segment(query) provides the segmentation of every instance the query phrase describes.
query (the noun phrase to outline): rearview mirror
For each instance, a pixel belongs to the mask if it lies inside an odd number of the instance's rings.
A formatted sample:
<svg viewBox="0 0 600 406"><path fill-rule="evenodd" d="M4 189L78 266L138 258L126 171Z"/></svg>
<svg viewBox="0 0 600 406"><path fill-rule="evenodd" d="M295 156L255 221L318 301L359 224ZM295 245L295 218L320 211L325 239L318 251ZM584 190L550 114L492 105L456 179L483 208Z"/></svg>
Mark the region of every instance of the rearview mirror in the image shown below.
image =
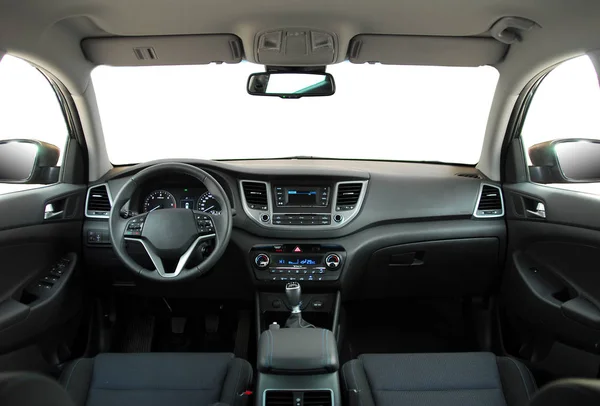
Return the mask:
<svg viewBox="0 0 600 406"><path fill-rule="evenodd" d="M600 182L600 140L588 139L560 139L533 145L528 151L533 166L529 167L531 180L538 183L562 183L585 182Z"/></svg>
<svg viewBox="0 0 600 406"><path fill-rule="evenodd" d="M332 75L327 73L299 72L266 72L250 74L247 85L247 90L250 95L265 96L275 96L290 99L294 99L311 96L329 96L335 94L335 83Z"/></svg>
<svg viewBox="0 0 600 406"><path fill-rule="evenodd" d="M58 182L59 169L56 165L60 154L59 148L51 144L33 140L2 140L0 143L0 183L26 183L49 184Z"/></svg>

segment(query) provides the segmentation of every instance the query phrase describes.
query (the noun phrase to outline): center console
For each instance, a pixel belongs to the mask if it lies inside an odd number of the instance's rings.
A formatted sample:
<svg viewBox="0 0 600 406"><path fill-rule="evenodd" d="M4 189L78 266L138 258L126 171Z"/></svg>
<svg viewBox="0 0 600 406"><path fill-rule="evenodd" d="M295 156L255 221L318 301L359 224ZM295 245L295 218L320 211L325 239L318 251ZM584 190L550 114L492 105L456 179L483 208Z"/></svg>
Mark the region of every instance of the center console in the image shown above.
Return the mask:
<svg viewBox="0 0 600 406"><path fill-rule="evenodd" d="M338 280L346 258L346 252L343 247L333 244L329 245L313 244L276 244L255 246L249 251L249 260L252 266L256 279L263 281L296 281L313 282Z"/></svg>
<svg viewBox="0 0 600 406"><path fill-rule="evenodd" d="M292 406L341 406L341 397L339 379L339 358L335 333L328 329L317 327L304 319L302 312L303 304L306 299L302 294L299 282L289 282L285 287L286 304L289 308L284 326L276 322L269 324L259 336L257 368L259 373L257 381L257 406L278 406L283 404ZM336 319L333 324L338 324Z"/></svg>

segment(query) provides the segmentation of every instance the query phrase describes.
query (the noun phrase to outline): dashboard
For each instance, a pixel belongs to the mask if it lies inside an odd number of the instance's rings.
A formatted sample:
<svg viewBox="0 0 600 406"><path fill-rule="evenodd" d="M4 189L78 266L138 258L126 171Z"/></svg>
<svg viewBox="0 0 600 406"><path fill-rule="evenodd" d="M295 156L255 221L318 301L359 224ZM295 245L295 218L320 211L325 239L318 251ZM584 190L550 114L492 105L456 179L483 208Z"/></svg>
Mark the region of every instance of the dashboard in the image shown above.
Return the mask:
<svg viewBox="0 0 600 406"><path fill-rule="evenodd" d="M210 173L222 186L230 201L233 216L231 241L227 252L207 276L187 285L189 292L179 285L175 294L239 298L251 295L250 284L266 287L288 280L298 280L342 289L348 296L374 297L404 295L458 295L485 292L497 278L506 244L506 229L504 219L504 204L500 198L500 213L483 217L479 215L478 206L486 188L493 188L489 196L501 196L498 185L484 177L473 167L413 163L300 160L244 161L226 162L189 160L184 162L197 166ZM175 173L165 177L152 179L139 186L129 202L129 210L141 213L173 207L189 208L217 215L223 206L198 179ZM130 286L130 277L114 258L108 237L108 212L91 212L88 202L84 234L88 267L117 285ZM129 178L156 161L129 167L116 168L90 187L89 191L107 191L109 200L118 193ZM333 254L338 256L337 269L331 259ZM97 195L88 192L88 199Z"/></svg>

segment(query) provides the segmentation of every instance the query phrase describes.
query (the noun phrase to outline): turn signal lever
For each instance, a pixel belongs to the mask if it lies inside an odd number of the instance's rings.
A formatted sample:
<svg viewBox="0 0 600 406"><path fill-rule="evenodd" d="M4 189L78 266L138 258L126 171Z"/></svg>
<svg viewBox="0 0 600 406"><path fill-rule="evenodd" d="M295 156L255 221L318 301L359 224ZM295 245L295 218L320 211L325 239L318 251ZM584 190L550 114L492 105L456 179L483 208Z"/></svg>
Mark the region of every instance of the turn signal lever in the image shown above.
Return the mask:
<svg viewBox="0 0 600 406"><path fill-rule="evenodd" d="M286 286L285 290L288 302L292 308L291 314L286 322L285 327L290 328L315 328L312 324L304 322L302 318L300 306L301 302L301 288L299 282L288 282Z"/></svg>

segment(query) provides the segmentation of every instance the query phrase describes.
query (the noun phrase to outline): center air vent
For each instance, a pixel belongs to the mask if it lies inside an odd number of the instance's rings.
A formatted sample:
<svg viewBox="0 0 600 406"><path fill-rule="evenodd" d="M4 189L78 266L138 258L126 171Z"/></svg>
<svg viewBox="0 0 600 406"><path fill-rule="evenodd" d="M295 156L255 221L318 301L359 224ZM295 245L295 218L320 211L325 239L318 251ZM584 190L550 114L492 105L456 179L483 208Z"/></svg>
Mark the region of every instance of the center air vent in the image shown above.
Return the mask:
<svg viewBox="0 0 600 406"><path fill-rule="evenodd" d="M327 390L301 391L287 391L267 390L265 396L265 406L332 406L333 402L332 397L332 392Z"/></svg>
<svg viewBox="0 0 600 406"><path fill-rule="evenodd" d="M356 206L358 202L362 189L363 183L339 183L338 188L336 199L336 211L353 210Z"/></svg>
<svg viewBox="0 0 600 406"><path fill-rule="evenodd" d="M305 391L303 398L303 406L332 406L332 393L329 391Z"/></svg>
<svg viewBox="0 0 600 406"><path fill-rule="evenodd" d="M265 397L265 406L294 406L294 392L290 391L267 391Z"/></svg>
<svg viewBox="0 0 600 406"><path fill-rule="evenodd" d="M247 204L250 209L261 210L268 210L268 206L267 187L265 183L259 182L253 182L243 181L242 185L244 196Z"/></svg>
<svg viewBox="0 0 600 406"><path fill-rule="evenodd" d="M86 215L89 217L99 217L108 218L112 203L109 194L107 187L105 184L90 188L88 191L86 206Z"/></svg>
<svg viewBox="0 0 600 406"><path fill-rule="evenodd" d="M499 217L504 215L504 209L501 189L499 187L485 184L483 184L480 193L475 213L475 217Z"/></svg>

